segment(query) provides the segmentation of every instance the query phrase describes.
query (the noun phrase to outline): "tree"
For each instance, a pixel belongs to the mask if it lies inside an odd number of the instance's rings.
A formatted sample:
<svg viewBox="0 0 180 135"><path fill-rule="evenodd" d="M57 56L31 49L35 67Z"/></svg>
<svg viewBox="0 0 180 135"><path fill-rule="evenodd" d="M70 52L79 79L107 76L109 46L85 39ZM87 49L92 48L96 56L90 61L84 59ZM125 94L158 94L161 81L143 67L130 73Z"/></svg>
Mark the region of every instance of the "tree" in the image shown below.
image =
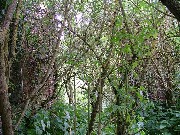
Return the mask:
<svg viewBox="0 0 180 135"><path fill-rule="evenodd" d="M18 130L17 129L26 112L28 108L43 106L52 100L55 92L54 88L54 84L56 84L55 79L56 78L55 73L57 69L54 64L56 60L61 37L64 25L64 20L63 24L59 30L48 31L47 18L54 21L51 30L56 26L55 14L52 12L45 13L41 10L36 12L35 16L37 20L23 16L27 13L24 12L32 12L26 9L20 17L20 14L27 5L22 7L22 2L24 2L20 0L18 1L14 0L10 2L3 1L1 7L1 16L0 16L2 20L0 30L0 43L1 47L0 54L1 58L0 65L0 81L1 85L0 90L0 114L2 122L2 129L4 135L14 135L14 130ZM37 25L32 29L27 28L25 24L25 19L33 19L28 21L30 25L36 21L39 21ZM14 117L17 111L21 111L19 118ZM12 119L17 121L16 122L15 126L13 126ZM23 59L25 61L21 61L20 60L21 64L17 64L19 59ZM33 7L35 8L39 8L39 3ZM44 23L43 27L39 26L40 22ZM43 98L45 100L38 100L39 97ZM41 49L39 46L40 44L44 46ZM28 39L27 35L32 38ZM42 30L41 32L35 30ZM49 33L49 37L45 39L48 35ZM22 74L15 74L18 72ZM35 51L36 48L39 52ZM18 57L20 53L21 57ZM17 72L11 72L12 70ZM24 41L28 41L28 43ZM14 76L18 76L18 78ZM16 86L20 85L20 87ZM24 52L21 51L24 50Z"/></svg>
<svg viewBox="0 0 180 135"><path fill-rule="evenodd" d="M170 15L166 16L164 7L156 1L135 0L127 1L115 0L117 1L101 1L97 0L89 1L56 0L50 1L46 0L42 1L21 1L19 0L0 3L2 9L0 13L1 27L1 49L0 79L1 83L0 94L0 114L3 125L3 134L12 135L14 131L18 134L73 134L116 134L120 135L127 134L142 134L149 133L148 129L148 125L151 121L151 117L146 116L147 113L151 116L149 109L155 111L155 107L157 102L161 103L163 108L171 109L172 106L177 106L178 80L178 49L179 42L177 22ZM167 6L177 19L178 3L174 6L166 1L161 2ZM170 128L166 121L161 121L160 126L159 133L167 133L161 130L166 127ZM171 119L170 122L173 122L173 128L177 128L174 123L178 121ZM170 112L174 117L179 116ZM55 100L60 100L54 105Z"/></svg>
<svg viewBox="0 0 180 135"><path fill-rule="evenodd" d="M9 5L4 18L2 22L1 21L0 32L0 36L1 34L0 41L0 85L1 83L0 90L0 112L2 123L3 134L6 135L12 135L14 134L13 132L12 121L11 106L9 101L8 86L9 72L10 67L8 67L10 63L9 64L8 57L9 54L8 49L8 44L9 30L10 24L12 20L14 13L15 13L18 1L17 0L13 0L10 5ZM14 34L13 36L15 36ZM19 2L20 4L20 1Z"/></svg>
<svg viewBox="0 0 180 135"><path fill-rule="evenodd" d="M177 0L160 0L162 3L164 5L168 8L171 13L175 16L178 21L180 21L180 2Z"/></svg>

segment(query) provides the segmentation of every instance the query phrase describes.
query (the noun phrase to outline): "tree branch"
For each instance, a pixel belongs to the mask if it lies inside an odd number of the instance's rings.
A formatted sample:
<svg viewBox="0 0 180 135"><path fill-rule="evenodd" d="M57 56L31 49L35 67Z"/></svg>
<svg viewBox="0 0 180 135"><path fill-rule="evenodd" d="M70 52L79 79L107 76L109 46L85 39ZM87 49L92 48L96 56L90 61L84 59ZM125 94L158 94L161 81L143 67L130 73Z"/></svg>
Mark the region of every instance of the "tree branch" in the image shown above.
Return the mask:
<svg viewBox="0 0 180 135"><path fill-rule="evenodd" d="M162 4L166 6L169 10L175 17L179 22L180 20L180 2L177 0L159 0L163 3Z"/></svg>
<svg viewBox="0 0 180 135"><path fill-rule="evenodd" d="M8 8L4 19L2 23L1 22L0 31L0 45L2 45L4 41L10 25L10 23L13 17L14 11L16 10L17 2L19 0L13 0L11 4L10 4Z"/></svg>

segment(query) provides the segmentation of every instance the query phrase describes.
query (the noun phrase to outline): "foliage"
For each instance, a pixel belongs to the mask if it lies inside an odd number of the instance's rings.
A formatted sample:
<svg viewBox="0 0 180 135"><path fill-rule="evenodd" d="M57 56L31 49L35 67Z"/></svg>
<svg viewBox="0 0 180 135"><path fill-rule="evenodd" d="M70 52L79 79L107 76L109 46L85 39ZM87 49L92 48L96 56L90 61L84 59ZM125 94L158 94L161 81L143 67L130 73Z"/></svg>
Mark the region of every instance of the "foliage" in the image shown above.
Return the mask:
<svg viewBox="0 0 180 135"><path fill-rule="evenodd" d="M163 134L172 135L176 135L180 133L180 113L179 108L175 108L177 107L175 106L171 108L167 108L159 104L155 103L154 105L155 106L148 109L150 110L146 109L145 112L144 121L144 130L145 130L147 134Z"/></svg>
<svg viewBox="0 0 180 135"><path fill-rule="evenodd" d="M68 104L60 102L55 103L51 108L47 109L42 109L37 112L36 115L33 116L27 113L23 122L22 123L20 128L19 129L18 134L23 135L27 134L30 135L68 135L70 131L72 133L74 132L72 128L73 128L73 119L74 115L73 111L73 107L68 105ZM80 135L84 135L86 131L87 120L83 118L87 118L86 108L78 107L77 112L77 130L76 132ZM28 126L27 123L29 121ZM27 121L26 119L28 119L28 121Z"/></svg>
<svg viewBox="0 0 180 135"><path fill-rule="evenodd" d="M142 134L143 131L143 134L156 135L164 134L167 135L176 135L180 133L180 113L179 108L177 108L175 104L172 108L167 108L164 103L150 102L149 102L141 109L138 111L137 111L135 116L136 118L133 124L133 120L132 122L132 128L130 129L133 134Z"/></svg>
<svg viewBox="0 0 180 135"><path fill-rule="evenodd" d="M16 134L21 135L64 135L73 134L84 135L89 133L94 135L99 134L107 135L122 134L133 134L137 135L154 134L179 134L180 127L179 76L179 46L180 42L179 33L179 24L172 18L170 18L166 10L158 1L134 0L126 1L118 0L114 1L92 0L76 0L72 1L68 0L60 0L46 1L37 0L33 1L23 1L21 12L16 25L15 15L8 32L10 35L7 39L7 46L6 58L4 58L6 71L9 75L7 79L8 89L13 115L14 124L18 122L18 117L23 119L17 131ZM6 9L11 2L11 0L0 2L1 11L0 14L0 21L4 17ZM12 59L9 51L13 50L11 46L15 43L16 57ZM25 116L23 117L23 112L26 112ZM26 101L28 104L26 109Z"/></svg>

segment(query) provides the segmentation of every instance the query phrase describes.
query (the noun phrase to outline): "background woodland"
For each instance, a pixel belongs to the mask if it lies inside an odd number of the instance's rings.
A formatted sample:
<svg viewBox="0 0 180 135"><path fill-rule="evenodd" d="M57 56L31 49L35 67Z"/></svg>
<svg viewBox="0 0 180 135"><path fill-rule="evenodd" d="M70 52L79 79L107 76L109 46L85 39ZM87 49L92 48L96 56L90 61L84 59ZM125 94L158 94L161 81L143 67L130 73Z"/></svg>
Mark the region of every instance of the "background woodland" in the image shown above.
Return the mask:
<svg viewBox="0 0 180 135"><path fill-rule="evenodd" d="M0 130L0 134L7 135L91 135L174 135L180 134L180 69L179 65L180 51L180 2L177 0L74 0L1 0L0 3Z"/></svg>

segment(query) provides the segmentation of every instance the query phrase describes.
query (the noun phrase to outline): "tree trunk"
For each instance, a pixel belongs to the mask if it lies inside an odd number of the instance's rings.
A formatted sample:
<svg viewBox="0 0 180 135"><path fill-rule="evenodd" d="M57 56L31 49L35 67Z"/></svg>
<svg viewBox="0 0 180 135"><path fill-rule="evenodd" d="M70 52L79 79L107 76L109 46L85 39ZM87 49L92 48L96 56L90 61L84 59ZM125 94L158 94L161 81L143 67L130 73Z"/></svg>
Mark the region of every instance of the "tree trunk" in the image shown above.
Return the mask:
<svg viewBox="0 0 180 135"><path fill-rule="evenodd" d="M95 102L92 103L92 112L90 118L90 120L88 124L88 129L86 135L90 135L93 130L93 128L95 120L97 114L99 109L99 105L101 101L100 92L99 90L98 92L98 96ZM105 68L103 68L101 73L100 78L98 78L96 85L93 90L94 91L98 90L100 86L101 90L102 93L102 91L104 86L105 80L105 78L107 74L107 70L108 66Z"/></svg>
<svg viewBox="0 0 180 135"><path fill-rule="evenodd" d="M5 49L9 48L6 46L9 45L5 43L8 36L9 27L14 13L16 9L17 4L17 0L13 0L11 4L10 4L8 8L4 19L1 23L0 28L0 114L2 122L2 127L3 135L14 135L12 124L12 120L11 107L9 100L8 89L8 83L6 73L9 69L6 69L7 66L8 68L8 65L5 65L8 63L8 59L7 57L8 55Z"/></svg>
<svg viewBox="0 0 180 135"><path fill-rule="evenodd" d="M116 133L118 135L124 135L125 133L125 127L126 121L124 120L123 122L123 116L121 114L119 110L117 110L116 115L117 115L116 124L117 124ZM118 95L116 95L116 105L119 106L121 105L120 100L120 96Z"/></svg>
<svg viewBox="0 0 180 135"><path fill-rule="evenodd" d="M166 6L169 10L175 17L179 22L180 20L180 2L177 0L159 0L163 3L162 4Z"/></svg>
<svg viewBox="0 0 180 135"><path fill-rule="evenodd" d="M123 119L123 115L122 114L119 110L119 108L116 112L116 135L124 135L126 130L126 121ZM111 86L116 98L116 104L117 106L121 106L121 102L122 102L120 98L121 98L119 93L118 90L120 90L122 88L124 83L125 83L126 77L124 77L124 78L120 84L119 84L117 89L113 84L112 80L108 77L108 80Z"/></svg>
<svg viewBox="0 0 180 135"><path fill-rule="evenodd" d="M11 116L11 108L8 95L8 87L5 74L6 69L5 68L5 64L4 53L3 46L1 46L0 53L0 85L1 83L0 90L0 112L2 123L2 127L3 135L13 135L12 121Z"/></svg>

